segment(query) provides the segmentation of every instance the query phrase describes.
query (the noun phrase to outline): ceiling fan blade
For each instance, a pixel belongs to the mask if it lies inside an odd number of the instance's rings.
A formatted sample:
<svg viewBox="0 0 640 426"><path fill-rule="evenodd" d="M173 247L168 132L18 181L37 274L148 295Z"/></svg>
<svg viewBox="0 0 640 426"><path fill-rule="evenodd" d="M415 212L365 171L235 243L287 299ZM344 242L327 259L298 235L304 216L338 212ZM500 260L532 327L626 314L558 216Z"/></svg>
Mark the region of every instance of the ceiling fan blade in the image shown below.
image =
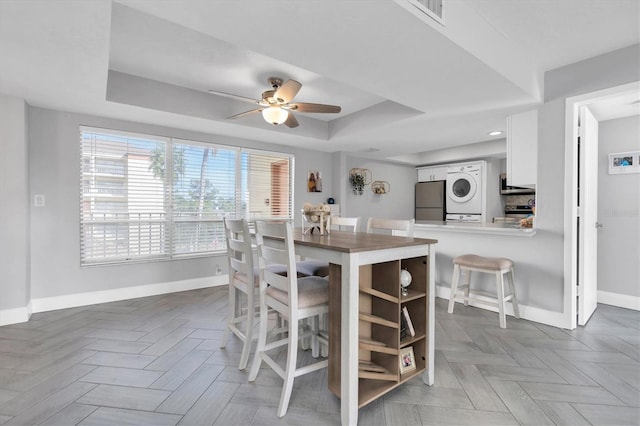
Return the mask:
<svg viewBox="0 0 640 426"><path fill-rule="evenodd" d="M259 102L258 100L238 95L212 90L208 90L208 92L217 95L237 100L251 103L256 104L260 103Z"/></svg>
<svg viewBox="0 0 640 426"><path fill-rule="evenodd" d="M341 107L332 105L321 104L309 103L297 103L289 105L290 109L301 112L312 113L337 113L341 112Z"/></svg>
<svg viewBox="0 0 640 426"><path fill-rule="evenodd" d="M243 112L227 117L227 119L235 119L239 118L256 113L262 111L262 108L257 108L259 109L255 109Z"/></svg>
<svg viewBox="0 0 640 426"><path fill-rule="evenodd" d="M280 87L275 91L274 96L278 102L284 103L288 103L294 98L301 88L302 84L294 80L288 80Z"/></svg>
<svg viewBox="0 0 640 426"><path fill-rule="evenodd" d="M287 120L282 124L284 124L290 128L293 128L298 127L299 124L297 120L291 111L289 111Z"/></svg>

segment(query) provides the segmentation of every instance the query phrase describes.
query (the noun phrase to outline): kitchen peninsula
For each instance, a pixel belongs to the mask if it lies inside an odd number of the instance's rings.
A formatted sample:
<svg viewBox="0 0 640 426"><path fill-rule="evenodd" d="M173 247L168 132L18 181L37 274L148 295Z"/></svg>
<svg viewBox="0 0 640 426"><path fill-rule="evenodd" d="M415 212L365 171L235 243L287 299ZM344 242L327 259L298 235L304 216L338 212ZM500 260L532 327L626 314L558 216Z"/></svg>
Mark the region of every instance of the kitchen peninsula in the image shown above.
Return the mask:
<svg viewBox="0 0 640 426"><path fill-rule="evenodd" d="M530 237L536 234L536 228L522 228L518 222L503 222L482 224L480 223L468 223L437 221L416 221L414 227L414 232L424 232L437 231L482 234L498 235L516 237Z"/></svg>
<svg viewBox="0 0 640 426"><path fill-rule="evenodd" d="M564 258L548 259L545 248L556 243L562 236L560 232L539 226L547 218L537 215L534 228L520 228L515 222L478 224L419 221L414 225L414 236L420 238L432 238L438 240L438 252L435 260L436 266L436 296L449 300L453 268L452 262L455 257L464 254L474 254L490 257L504 257L512 259L515 265L515 285L522 318L550 325L559 326L564 325L562 298L548 296L557 292L553 277L562 275ZM474 286L488 292L495 291L495 283L492 277L486 274L474 275ZM507 314L512 315L512 307L507 305ZM479 308L487 309L487 306L478 305Z"/></svg>

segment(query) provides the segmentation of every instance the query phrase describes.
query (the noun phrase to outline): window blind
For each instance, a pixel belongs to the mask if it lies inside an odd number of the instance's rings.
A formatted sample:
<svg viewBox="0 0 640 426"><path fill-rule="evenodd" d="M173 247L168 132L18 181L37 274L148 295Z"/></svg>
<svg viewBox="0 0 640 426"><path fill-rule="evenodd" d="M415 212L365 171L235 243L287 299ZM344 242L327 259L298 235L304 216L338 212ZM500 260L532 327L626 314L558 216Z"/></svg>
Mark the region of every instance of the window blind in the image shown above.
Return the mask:
<svg viewBox="0 0 640 426"><path fill-rule="evenodd" d="M80 212L81 220L81 239L80 254L82 264L99 262L163 257L167 255L166 238L166 192L164 176L157 167L164 156L167 141L134 135L81 130L81 161L82 191Z"/></svg>
<svg viewBox="0 0 640 426"><path fill-rule="evenodd" d="M226 248L223 230L223 217L245 217L251 221L258 219L292 219L293 187L293 156L284 154L190 141L124 133L110 130L81 128L81 264L116 263L148 259L183 257L224 252Z"/></svg>
<svg viewBox="0 0 640 426"><path fill-rule="evenodd" d="M173 210L173 253L177 255L196 253L222 251L226 250L223 228L223 217L236 215L236 164L237 150L189 141L177 141L173 146L173 154L174 170L172 190Z"/></svg>

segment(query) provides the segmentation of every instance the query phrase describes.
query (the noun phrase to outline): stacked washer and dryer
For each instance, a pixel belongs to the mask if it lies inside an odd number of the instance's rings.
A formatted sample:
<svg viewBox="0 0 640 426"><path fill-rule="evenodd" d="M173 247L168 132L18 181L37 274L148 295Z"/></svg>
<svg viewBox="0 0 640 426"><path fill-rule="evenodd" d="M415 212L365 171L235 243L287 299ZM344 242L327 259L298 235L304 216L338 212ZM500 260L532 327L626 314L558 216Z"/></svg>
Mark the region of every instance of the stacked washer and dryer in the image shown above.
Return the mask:
<svg viewBox="0 0 640 426"><path fill-rule="evenodd" d="M484 199L486 188L486 161L473 161L475 162L462 163L449 166L446 181L446 222L454 222L485 223L486 213Z"/></svg>
<svg viewBox="0 0 640 426"><path fill-rule="evenodd" d="M416 186L415 220L420 221L432 221L461 222L484 224L491 222L494 217L504 215L504 203L500 194L500 174L504 169L504 160L497 158L488 158L484 160L477 160L452 164L424 167L426 169L436 168L441 169L446 167L447 173L434 180L435 175L423 176L431 179L420 180L420 167L418 173L419 181Z"/></svg>

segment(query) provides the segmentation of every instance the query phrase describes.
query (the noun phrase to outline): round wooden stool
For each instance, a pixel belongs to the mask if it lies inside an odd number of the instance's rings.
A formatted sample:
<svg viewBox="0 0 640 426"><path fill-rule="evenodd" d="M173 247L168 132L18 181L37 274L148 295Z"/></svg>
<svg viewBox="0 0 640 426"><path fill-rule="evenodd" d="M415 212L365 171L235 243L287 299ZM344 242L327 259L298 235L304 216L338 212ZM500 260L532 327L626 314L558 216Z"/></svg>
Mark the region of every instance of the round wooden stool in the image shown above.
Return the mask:
<svg viewBox="0 0 640 426"><path fill-rule="evenodd" d="M505 302L511 301L513 308L515 318L520 318L516 297L514 282L514 265L512 260L505 258L496 258L486 257L470 254L464 254L453 259L454 268L448 309L448 313L453 313L456 297L464 301L466 307L471 299L476 303L498 308L500 327L506 329ZM496 278L496 295L491 294L480 290L471 290L470 285L470 280L472 271L494 274ZM510 278L508 281L511 292L508 296L504 296L504 274L510 273ZM461 271L466 271L464 284L459 285ZM479 295L486 296L482 299L470 295L470 291ZM457 290L464 290L464 295L457 295ZM486 297L493 299L488 301Z"/></svg>

